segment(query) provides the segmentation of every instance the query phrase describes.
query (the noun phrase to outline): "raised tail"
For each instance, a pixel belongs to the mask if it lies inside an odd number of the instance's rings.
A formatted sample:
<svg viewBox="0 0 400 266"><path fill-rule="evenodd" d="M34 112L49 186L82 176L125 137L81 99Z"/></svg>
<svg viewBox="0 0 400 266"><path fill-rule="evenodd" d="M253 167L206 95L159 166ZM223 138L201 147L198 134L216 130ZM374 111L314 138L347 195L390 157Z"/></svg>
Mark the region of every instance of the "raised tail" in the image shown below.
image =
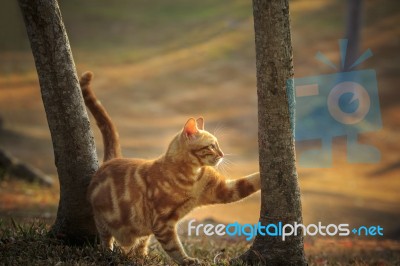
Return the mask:
<svg viewBox="0 0 400 266"><path fill-rule="evenodd" d="M116 128L107 112L100 102L96 97L90 85L93 76L93 72L85 72L80 79L80 84L82 91L85 103L87 107L90 111L95 119L98 126L101 132L103 140L104 150L104 155L103 162L107 161L114 158L121 157L121 151L118 132L117 132Z"/></svg>

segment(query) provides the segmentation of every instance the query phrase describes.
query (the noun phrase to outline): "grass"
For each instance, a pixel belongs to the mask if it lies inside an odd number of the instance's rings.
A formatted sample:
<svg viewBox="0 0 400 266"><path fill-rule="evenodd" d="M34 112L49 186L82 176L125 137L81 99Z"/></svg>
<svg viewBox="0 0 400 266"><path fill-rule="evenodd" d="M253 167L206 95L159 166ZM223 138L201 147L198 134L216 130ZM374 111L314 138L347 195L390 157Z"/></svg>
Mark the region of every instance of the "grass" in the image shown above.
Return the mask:
<svg viewBox="0 0 400 266"><path fill-rule="evenodd" d="M12 221L12 227L1 225L0 252L0 264L5 265L109 265L132 264L132 261L122 255L119 251L115 252L103 251L95 247L88 245L84 247L74 247L64 246L60 241L48 236L48 229L46 225L40 222L31 224L30 226L22 226ZM152 262L156 262L155 259L148 259Z"/></svg>
<svg viewBox="0 0 400 266"><path fill-rule="evenodd" d="M47 225L39 220L28 224L19 224L12 220L8 222L0 219L0 265L104 265L174 265L170 258L163 252L160 246L156 241L152 240L149 246L149 256L142 258L130 258L123 254L118 248L114 251L104 250L97 245L88 245L81 247L64 245L58 240L49 236ZM314 239L305 240L305 248L309 265L354 265L358 266L365 265L400 265L400 243L391 241L378 241L346 239ZM181 237L184 247L190 255L201 259L204 265L229 265L230 260L241 254L249 248L250 244L242 239L218 238L207 238L203 236L195 238L189 238L182 232Z"/></svg>
<svg viewBox="0 0 400 266"><path fill-rule="evenodd" d="M115 251L104 250L98 245L93 246L89 244L83 247L65 246L58 240L49 236L47 225L39 221L26 225L17 224L14 220L10 221L11 226L0 220L0 265L167 265L174 264L171 260L161 249L160 245L154 240L149 244L149 256L142 258L132 258L125 256L118 247ZM203 258L214 256L207 265L216 265L215 261L220 265L227 265L228 260L235 255L245 251L249 245L245 242L239 243L228 248L221 248L221 244L225 247L227 242L223 243L209 240L204 238L190 240L184 238L183 243L186 248L193 256Z"/></svg>

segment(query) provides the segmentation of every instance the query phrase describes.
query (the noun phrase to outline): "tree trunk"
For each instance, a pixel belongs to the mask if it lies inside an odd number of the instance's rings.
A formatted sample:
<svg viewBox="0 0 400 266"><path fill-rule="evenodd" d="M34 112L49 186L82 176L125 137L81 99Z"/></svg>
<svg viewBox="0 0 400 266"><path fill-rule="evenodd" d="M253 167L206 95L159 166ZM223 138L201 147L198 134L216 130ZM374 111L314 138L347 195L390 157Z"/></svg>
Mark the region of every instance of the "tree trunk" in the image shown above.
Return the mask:
<svg viewBox="0 0 400 266"><path fill-rule="evenodd" d="M18 0L21 9L30 42L39 78L42 96L52 140L56 165L60 183L60 198L56 221L52 228L54 234L69 243L78 244L89 239L94 239L96 231L90 205L86 198L86 191L92 175L98 168L98 162L96 154L93 135L91 131L88 116L85 108L69 43L57 1L53 0Z"/></svg>
<svg viewBox="0 0 400 266"><path fill-rule="evenodd" d="M350 66L357 60L360 43L360 32L362 20L362 0L348 0L348 9L346 29L346 38L348 41L347 52L345 60L342 71L350 71Z"/></svg>
<svg viewBox="0 0 400 266"><path fill-rule="evenodd" d="M288 0L277 1L259 0L253 0L253 9L255 33L257 78L258 110L259 140L259 159L261 178L261 210L259 222L263 225L273 224L278 225L278 223L287 224L302 223L302 216L300 196L295 160L294 137L291 125L291 118L290 113L295 111L293 105L289 105L289 99L293 99L294 95L287 94L287 81L293 79L293 69ZM250 249L238 259L250 264L273 265L306 265L304 253L302 231L296 236L288 236L284 242L280 236L265 236L257 235ZM293 82L289 83L293 87Z"/></svg>

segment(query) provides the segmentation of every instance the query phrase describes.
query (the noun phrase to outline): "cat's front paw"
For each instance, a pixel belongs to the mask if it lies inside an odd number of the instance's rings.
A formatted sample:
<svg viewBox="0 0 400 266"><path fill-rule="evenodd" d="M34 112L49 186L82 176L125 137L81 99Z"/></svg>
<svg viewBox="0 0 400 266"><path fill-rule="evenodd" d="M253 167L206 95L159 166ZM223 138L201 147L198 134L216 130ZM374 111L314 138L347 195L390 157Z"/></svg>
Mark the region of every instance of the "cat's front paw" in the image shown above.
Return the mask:
<svg viewBox="0 0 400 266"><path fill-rule="evenodd" d="M182 265L187 266L192 265L202 265L201 261L199 259L195 258L188 257L184 259L183 259L182 263L179 264Z"/></svg>

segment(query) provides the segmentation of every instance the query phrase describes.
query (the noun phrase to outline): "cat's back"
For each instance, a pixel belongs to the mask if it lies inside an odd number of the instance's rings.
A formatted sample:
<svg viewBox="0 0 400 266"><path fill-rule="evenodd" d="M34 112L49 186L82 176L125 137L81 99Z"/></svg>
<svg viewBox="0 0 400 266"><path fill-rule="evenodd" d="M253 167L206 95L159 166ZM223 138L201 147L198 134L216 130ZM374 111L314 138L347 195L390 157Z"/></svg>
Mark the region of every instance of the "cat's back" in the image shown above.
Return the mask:
<svg viewBox="0 0 400 266"><path fill-rule="evenodd" d="M145 167L148 163L148 161L143 159L127 158L116 158L103 163L94 175L91 180L90 184L88 188L88 193L89 197L97 187L107 184L117 187L123 188L129 180L134 179L136 173L141 167Z"/></svg>

